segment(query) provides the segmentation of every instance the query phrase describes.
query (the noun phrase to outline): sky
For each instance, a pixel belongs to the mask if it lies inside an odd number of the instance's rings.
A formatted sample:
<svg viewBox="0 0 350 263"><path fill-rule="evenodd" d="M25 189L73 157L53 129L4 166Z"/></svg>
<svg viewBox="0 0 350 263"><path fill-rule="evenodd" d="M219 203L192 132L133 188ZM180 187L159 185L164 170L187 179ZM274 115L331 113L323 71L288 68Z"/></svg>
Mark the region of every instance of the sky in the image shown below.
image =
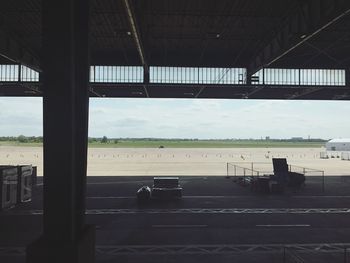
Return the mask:
<svg viewBox="0 0 350 263"><path fill-rule="evenodd" d="M133 99L119 98L99 98L90 100L89 137L126 138L143 138L147 137L160 138L187 138L210 139L242 138L247 139L252 138L257 139L266 137L275 138L307 137L328 139L335 138L350 138L350 123L347 118L350 111L350 102L344 101L304 101L270 100L216 100L194 99L145 99L137 98ZM0 136L42 136L42 98L20 98L2 97L0 101Z"/></svg>

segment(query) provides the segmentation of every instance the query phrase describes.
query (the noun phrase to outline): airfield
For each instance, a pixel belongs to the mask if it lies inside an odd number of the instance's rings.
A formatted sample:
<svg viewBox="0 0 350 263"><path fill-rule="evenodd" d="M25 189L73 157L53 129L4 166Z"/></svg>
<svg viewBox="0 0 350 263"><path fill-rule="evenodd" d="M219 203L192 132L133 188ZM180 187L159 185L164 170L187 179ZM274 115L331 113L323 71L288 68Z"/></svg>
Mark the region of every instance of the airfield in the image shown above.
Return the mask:
<svg viewBox="0 0 350 263"><path fill-rule="evenodd" d="M289 164L323 171L326 176L336 176L349 175L350 167L350 161L341 160L339 153L333 153L334 158L324 159L320 159L320 153L326 150L322 147L294 148L267 148L89 148L88 155L88 176L146 176L163 175L196 176L227 176L227 162L246 167L251 167L251 163L268 165L272 163L272 158L287 158ZM0 146L0 162L3 164L9 164L13 165L22 164L31 164L38 167L38 176L43 176L43 152L42 147L18 146Z"/></svg>
<svg viewBox="0 0 350 263"><path fill-rule="evenodd" d="M320 147L296 148L88 148L88 170L86 208L86 222L96 226L96 262L106 263L118 261L129 262L228 262L346 262L350 261L349 224L350 210L348 206L350 199L350 161L343 161L334 154L334 158L320 159L320 153L325 149ZM34 189L32 202L22 204L13 209L3 211L0 220L0 262L25 263L25 246L41 234L43 216L42 147L0 146L0 162L4 164L32 164L38 166L38 184ZM232 163L240 167L251 167L252 162L257 169L271 163L274 157L287 158L289 164L325 171L325 189L322 189L322 178L317 174L307 174L306 186L296 192L288 191L281 195L266 195L254 193L248 188L235 183L232 174L227 178L227 163ZM135 193L142 185L153 185L153 175L178 175L183 189L183 197L179 200L166 201L156 200L143 204L137 202Z"/></svg>

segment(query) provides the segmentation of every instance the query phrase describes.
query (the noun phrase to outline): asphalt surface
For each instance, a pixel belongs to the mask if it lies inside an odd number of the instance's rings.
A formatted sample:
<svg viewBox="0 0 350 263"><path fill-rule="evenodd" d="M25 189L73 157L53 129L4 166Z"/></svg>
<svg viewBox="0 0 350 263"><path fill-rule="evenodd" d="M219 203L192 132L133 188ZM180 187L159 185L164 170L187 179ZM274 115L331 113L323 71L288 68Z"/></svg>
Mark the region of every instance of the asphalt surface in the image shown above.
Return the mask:
<svg viewBox="0 0 350 263"><path fill-rule="evenodd" d="M170 201L152 201L146 204L138 204L135 197L136 190L143 185L152 185L152 177L89 177L87 191L87 223L96 225L96 256L97 262L263 262L304 262L296 259L300 258L306 262L344 262L348 257L346 248L350 246L350 177L342 177L325 178L327 191L323 192L320 178L308 178L306 186L297 192L289 191L282 195L267 195L252 193L249 188L238 185L231 178L217 177L181 177L180 182L184 190L182 199ZM24 247L40 235L42 226L42 187L39 180L39 185L35 190L32 202L23 204L13 209L0 212L0 262L24 262Z"/></svg>

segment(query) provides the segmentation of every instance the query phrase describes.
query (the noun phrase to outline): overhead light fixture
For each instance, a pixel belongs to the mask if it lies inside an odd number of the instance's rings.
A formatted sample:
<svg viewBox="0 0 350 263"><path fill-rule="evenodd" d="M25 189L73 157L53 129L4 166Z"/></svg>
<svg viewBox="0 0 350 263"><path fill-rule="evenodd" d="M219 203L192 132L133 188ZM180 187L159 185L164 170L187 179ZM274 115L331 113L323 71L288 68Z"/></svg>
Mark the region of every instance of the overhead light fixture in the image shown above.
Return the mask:
<svg viewBox="0 0 350 263"><path fill-rule="evenodd" d="M221 34L218 32L207 32L206 34L206 38L209 39L217 39L221 37Z"/></svg>
<svg viewBox="0 0 350 263"><path fill-rule="evenodd" d="M304 34L299 37L302 39L303 39L308 35Z"/></svg>

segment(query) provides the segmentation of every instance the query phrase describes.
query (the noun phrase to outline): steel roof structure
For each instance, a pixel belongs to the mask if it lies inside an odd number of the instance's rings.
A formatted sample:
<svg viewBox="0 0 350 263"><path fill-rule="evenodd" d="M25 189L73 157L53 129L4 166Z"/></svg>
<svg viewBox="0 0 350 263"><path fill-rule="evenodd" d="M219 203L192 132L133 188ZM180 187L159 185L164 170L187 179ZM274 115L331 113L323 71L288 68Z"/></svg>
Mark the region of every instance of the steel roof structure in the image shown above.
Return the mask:
<svg viewBox="0 0 350 263"><path fill-rule="evenodd" d="M91 37L92 64L113 65L141 65L137 47L135 42L128 12L123 2L129 2L140 43L142 43L148 65L222 67L248 67L252 72L263 66L310 68L342 68L350 65L350 31L349 1L343 0L326 1L322 0L313 1L243 0L191 0L166 1L160 0L125 1L121 0L95 0L92 4L90 19L91 27L90 37ZM40 68L41 38L41 0L2 1L0 10L1 34L1 54L17 61ZM286 55L282 54L290 49Z"/></svg>
<svg viewBox="0 0 350 263"><path fill-rule="evenodd" d="M225 98L294 99L349 99L350 37L350 2L346 0L313 0L303 1L253 0L249 1L241 0L179 0L175 1L165 0L95 0L91 2L90 21L90 39L91 65L122 65L143 66L145 75L143 84L118 83L100 84L92 82L90 96L123 97ZM42 72L42 9L40 0L2 1L0 5L0 64L13 63L20 63ZM247 82L238 88L233 85L185 85L181 84L167 85L156 83L149 83L149 66L234 68L242 67L247 69ZM257 87L250 82L250 76L264 67L281 68L346 69L346 85L342 87L311 87L300 85L265 85ZM25 84L1 83L0 94L4 96L41 96L40 84Z"/></svg>
<svg viewBox="0 0 350 263"><path fill-rule="evenodd" d="M26 247L26 263L50 262L95 263L95 227L86 222L86 200L89 105L89 96L104 97L268 99L350 99L350 0L181 0L13 0L0 2L0 96L43 96L43 139L44 165L42 235Z"/></svg>

